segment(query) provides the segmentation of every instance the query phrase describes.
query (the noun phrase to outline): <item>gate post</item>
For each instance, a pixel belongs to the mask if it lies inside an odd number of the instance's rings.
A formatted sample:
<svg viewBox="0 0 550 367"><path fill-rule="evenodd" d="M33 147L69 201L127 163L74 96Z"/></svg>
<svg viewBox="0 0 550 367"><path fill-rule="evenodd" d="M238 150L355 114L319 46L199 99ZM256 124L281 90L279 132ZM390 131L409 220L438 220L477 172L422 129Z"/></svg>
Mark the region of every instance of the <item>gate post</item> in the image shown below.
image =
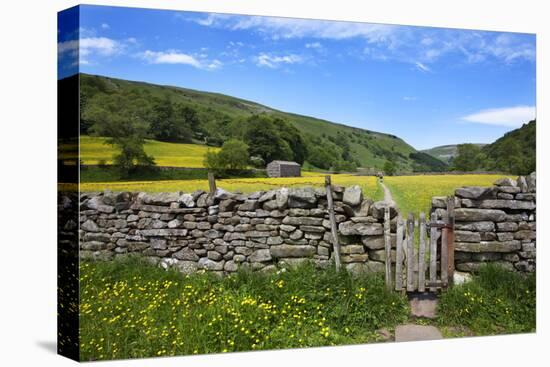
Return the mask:
<svg viewBox="0 0 550 367"><path fill-rule="evenodd" d="M453 284L455 268L454 258L455 246L454 241L454 237L455 216L454 211L455 203L454 196L449 196L447 199L447 207L448 219L447 223L448 228L447 235L447 246L448 268L448 284L452 285Z"/></svg>

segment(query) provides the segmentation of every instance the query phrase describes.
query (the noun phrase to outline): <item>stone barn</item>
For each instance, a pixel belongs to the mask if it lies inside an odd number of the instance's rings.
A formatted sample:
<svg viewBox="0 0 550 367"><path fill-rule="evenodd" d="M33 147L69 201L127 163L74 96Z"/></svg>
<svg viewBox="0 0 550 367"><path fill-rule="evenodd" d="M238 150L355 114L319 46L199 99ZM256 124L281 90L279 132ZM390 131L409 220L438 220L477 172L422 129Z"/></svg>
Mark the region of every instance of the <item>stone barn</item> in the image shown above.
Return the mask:
<svg viewBox="0 0 550 367"><path fill-rule="evenodd" d="M284 161L276 160L269 163L266 168L268 177L301 177L301 165L295 162L289 161Z"/></svg>

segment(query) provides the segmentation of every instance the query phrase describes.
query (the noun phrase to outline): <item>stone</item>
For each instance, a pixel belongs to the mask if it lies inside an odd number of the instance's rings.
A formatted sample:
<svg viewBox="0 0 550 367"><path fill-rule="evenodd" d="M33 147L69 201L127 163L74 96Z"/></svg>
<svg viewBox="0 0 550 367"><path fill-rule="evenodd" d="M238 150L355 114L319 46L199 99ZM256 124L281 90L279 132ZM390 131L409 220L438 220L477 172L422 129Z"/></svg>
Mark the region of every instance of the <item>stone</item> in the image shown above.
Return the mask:
<svg viewBox="0 0 550 367"><path fill-rule="evenodd" d="M269 201L274 200L276 195L276 191L274 190L270 190L259 196L258 201L259 203L263 203Z"/></svg>
<svg viewBox="0 0 550 367"><path fill-rule="evenodd" d="M223 233L217 230L213 229L210 229L204 232L204 237L212 239L221 238L224 236ZM226 232L229 233L231 232Z"/></svg>
<svg viewBox="0 0 550 367"><path fill-rule="evenodd" d="M476 262L480 262L495 261L502 259L502 254L500 253L488 252L486 253L473 253L471 259Z"/></svg>
<svg viewBox="0 0 550 367"><path fill-rule="evenodd" d="M317 199L314 188L309 187L303 188L293 188L289 190L289 194L288 205L291 208L312 208L316 206Z"/></svg>
<svg viewBox="0 0 550 367"><path fill-rule="evenodd" d="M473 243L455 242L455 251L472 252L478 253L481 252L511 252L519 250L521 247L521 242L517 240L510 241L482 241L478 243Z"/></svg>
<svg viewBox="0 0 550 367"><path fill-rule="evenodd" d="M167 241L164 239L155 238L151 238L150 240L151 246L152 249L157 250L163 250L167 249Z"/></svg>
<svg viewBox="0 0 550 367"><path fill-rule="evenodd" d="M107 244L105 242L95 241L91 241L87 242L82 242L79 247L83 250L94 251L103 250L107 248Z"/></svg>
<svg viewBox="0 0 550 367"><path fill-rule="evenodd" d="M499 186L510 186L515 187L517 186L517 182L513 179L509 178L503 178L496 180L494 183L494 185Z"/></svg>
<svg viewBox="0 0 550 367"><path fill-rule="evenodd" d="M472 277L470 273L465 272L455 271L453 275L453 281L454 285L459 285L464 284L472 280Z"/></svg>
<svg viewBox="0 0 550 367"><path fill-rule="evenodd" d="M188 232L186 229L173 229L164 228L160 229L145 229L139 230L139 234L149 237L150 236L160 237L169 236L186 236Z"/></svg>
<svg viewBox="0 0 550 367"><path fill-rule="evenodd" d="M362 202L363 198L361 187L357 185L353 185L353 186L346 187L343 194L343 202L353 207L358 205Z"/></svg>
<svg viewBox="0 0 550 367"><path fill-rule="evenodd" d="M455 190L455 195L461 198L472 199L476 199L474 200L480 199L491 198L495 197L496 192L495 192L494 188L490 187L485 187L470 186L466 187L462 187Z"/></svg>
<svg viewBox="0 0 550 367"><path fill-rule="evenodd" d="M398 325L395 330L395 341L398 342L434 340L442 339L443 337L441 333L437 328L433 326L429 326L410 324L406 324L404 325Z"/></svg>
<svg viewBox="0 0 550 367"><path fill-rule="evenodd" d="M222 260L218 262L205 257L199 259L198 264L199 269L203 269L211 271L222 271L224 268L225 262L226 261Z"/></svg>
<svg viewBox="0 0 550 367"><path fill-rule="evenodd" d="M255 250L248 258L249 262L267 262L272 260L272 257L269 249L258 249L260 250Z"/></svg>
<svg viewBox="0 0 550 367"><path fill-rule="evenodd" d="M532 210L536 208L535 202L528 201L506 200L498 199L493 200L484 200L480 202L479 208L493 209L502 209L523 210Z"/></svg>
<svg viewBox="0 0 550 367"><path fill-rule="evenodd" d="M497 237L496 233L492 232L480 232L480 240L483 241L494 241L498 238Z"/></svg>
<svg viewBox="0 0 550 367"><path fill-rule="evenodd" d="M513 240L514 238L514 233L510 232L499 232L498 234L497 232L497 237L498 241L506 241Z"/></svg>
<svg viewBox="0 0 550 367"><path fill-rule="evenodd" d="M241 211L247 211L249 212L254 211L259 208L259 202L256 200L246 200L244 203L238 206L238 210Z"/></svg>
<svg viewBox="0 0 550 367"><path fill-rule="evenodd" d="M371 205L369 210L371 215L375 218L380 220L384 219L385 211L386 207L389 207L390 211L390 219L395 217L398 213L396 205L394 202L376 201L378 202L375 202Z"/></svg>
<svg viewBox="0 0 550 367"><path fill-rule="evenodd" d="M288 216L283 219L282 223L288 225L298 226L305 225L319 226L322 225L323 219L324 218L310 217L292 217Z"/></svg>
<svg viewBox="0 0 550 367"><path fill-rule="evenodd" d="M514 233L514 239L519 240L527 240L536 239L536 232L531 230L521 230Z"/></svg>
<svg viewBox="0 0 550 367"><path fill-rule="evenodd" d="M95 222L89 219L88 218L80 227L81 229L90 232L98 232L99 230L99 228Z"/></svg>
<svg viewBox="0 0 550 367"><path fill-rule="evenodd" d="M126 246L129 251L142 251L150 247L150 244L145 242L127 242L127 246Z"/></svg>
<svg viewBox="0 0 550 367"><path fill-rule="evenodd" d="M359 245L355 244L353 245L345 245L340 247L340 254L344 255L351 254L361 254L365 253L365 250L363 245Z"/></svg>
<svg viewBox="0 0 550 367"><path fill-rule="evenodd" d="M208 251L207 254L208 259L210 259L216 261L222 260L223 256L219 252L215 251Z"/></svg>
<svg viewBox="0 0 550 367"><path fill-rule="evenodd" d="M480 232L491 232L495 230L495 223L488 221L482 221L480 222L455 222L455 230L473 231ZM497 223L497 225L499 224L501 223Z"/></svg>
<svg viewBox="0 0 550 367"><path fill-rule="evenodd" d="M527 182L524 176L519 176L516 181L517 183L517 185L520 189L522 193L527 193L528 191L528 187Z"/></svg>
<svg viewBox="0 0 550 367"><path fill-rule="evenodd" d="M433 293L419 293L417 294L412 294L409 299L409 303L411 311L411 316L416 317L421 317L431 319L436 319L436 314L437 306L438 302L437 295Z"/></svg>
<svg viewBox="0 0 550 367"><path fill-rule="evenodd" d="M364 263L368 261L369 257L370 256L366 253L362 254L356 254L342 255L341 258L342 263L348 263L359 262Z"/></svg>
<svg viewBox="0 0 550 367"><path fill-rule="evenodd" d="M497 195L497 199L512 200L514 199L514 195L509 193L499 192Z"/></svg>
<svg viewBox="0 0 550 367"><path fill-rule="evenodd" d="M313 256L316 252L316 248L314 246L304 245L294 245L282 244L284 245L272 246L270 249L271 256L275 258L298 257L309 257Z"/></svg>
<svg viewBox="0 0 550 367"><path fill-rule="evenodd" d="M177 219L172 219L174 220L169 221L167 225L168 228L175 228L179 227L182 223L181 220Z"/></svg>
<svg viewBox="0 0 550 367"><path fill-rule="evenodd" d="M372 250L368 252L369 256L370 259L376 261L385 262L386 260L386 256L385 249L383 250ZM391 256L392 262L396 262L396 252L395 250L391 250Z"/></svg>
<svg viewBox="0 0 550 367"><path fill-rule="evenodd" d="M298 239L302 238L303 234L304 233L300 230L294 230L290 235L290 239L294 240L298 240Z"/></svg>
<svg viewBox="0 0 550 367"><path fill-rule="evenodd" d="M521 272L534 272L536 268L534 263L530 263L529 261L520 261L514 264L515 269L516 269Z"/></svg>
<svg viewBox="0 0 550 367"><path fill-rule="evenodd" d="M496 188L497 192L502 193L512 194L516 194L521 192L521 190L519 187L507 186L501 186Z"/></svg>
<svg viewBox="0 0 550 367"><path fill-rule="evenodd" d="M110 242L111 238L111 235L107 233L89 232L84 235L83 240L84 242L93 241L106 242Z"/></svg>
<svg viewBox="0 0 550 367"><path fill-rule="evenodd" d="M196 272L198 268L198 264L194 261L180 261L176 263L176 268L182 273L187 275L192 274Z"/></svg>
<svg viewBox="0 0 550 367"><path fill-rule="evenodd" d="M536 193L519 193L515 195L516 200L535 201L536 201Z"/></svg>
<svg viewBox="0 0 550 367"><path fill-rule="evenodd" d="M455 241L462 242L477 242L481 241L481 237L479 232L475 232L459 230L455 230Z"/></svg>
<svg viewBox="0 0 550 367"><path fill-rule="evenodd" d="M179 202L180 194L176 192L160 192L162 193L146 194L142 197L142 202L146 204L159 205L168 205L173 202Z"/></svg>
<svg viewBox="0 0 550 367"><path fill-rule="evenodd" d="M339 223L339 230L344 236L353 235L367 236L382 235L383 233L383 228L382 224L378 223L354 223L351 221L347 222Z"/></svg>
<svg viewBox="0 0 550 367"><path fill-rule="evenodd" d="M235 256L234 254L233 260L237 263L241 263L245 261L246 261L246 256L242 254L236 254Z"/></svg>
<svg viewBox="0 0 550 367"><path fill-rule="evenodd" d="M228 199L224 200L222 200L219 204L219 210L220 212L224 212L233 211L236 206L237 202L236 200Z"/></svg>
<svg viewBox="0 0 550 367"><path fill-rule="evenodd" d="M226 261L226 262L223 269L228 272L235 272L238 270L239 266L240 265L236 262L232 260L228 260L230 261Z"/></svg>
<svg viewBox="0 0 550 367"><path fill-rule="evenodd" d="M385 243L384 236L380 235L378 236L363 236L362 235L361 240L364 246L371 250L375 250L384 248L385 247Z"/></svg>
<svg viewBox="0 0 550 367"><path fill-rule="evenodd" d="M499 232L513 232L517 230L518 228L518 224L515 222L501 222L496 224L497 230Z"/></svg>
<svg viewBox="0 0 550 367"><path fill-rule="evenodd" d="M536 192L537 190L537 176L535 172L532 172L530 175L526 176L525 175L525 180L527 183L527 192Z"/></svg>
<svg viewBox="0 0 550 367"><path fill-rule="evenodd" d="M191 208L195 207L195 202L194 198L192 194L185 193L185 194L180 195L179 199L178 197L178 202L180 202L184 207Z"/></svg>
<svg viewBox="0 0 550 367"><path fill-rule="evenodd" d="M279 189L276 192L275 199L277 203L279 209L283 209L287 207L287 205L289 198L289 189L284 187Z"/></svg>
<svg viewBox="0 0 550 367"><path fill-rule="evenodd" d="M457 208L455 211L455 220L459 222L477 222L484 221L501 222L506 220L506 214L503 210L489 209L483 209L461 208Z"/></svg>
<svg viewBox="0 0 550 367"><path fill-rule="evenodd" d="M466 272L470 272L470 273L479 271L480 267L484 265L484 263L480 262L467 262L465 263L460 263L456 264L456 269L460 271ZM500 266L506 270L512 271L514 270L514 266L509 262L500 261L490 262L496 266Z"/></svg>
<svg viewBox="0 0 550 367"><path fill-rule="evenodd" d="M172 255L175 258L181 260L195 261L199 260L199 257L192 249L188 248L183 248L182 250L178 251Z"/></svg>
<svg viewBox="0 0 550 367"><path fill-rule="evenodd" d="M236 194L229 192L221 188L217 188L214 194L214 198L218 200L222 200L233 199L236 197Z"/></svg>
<svg viewBox="0 0 550 367"><path fill-rule="evenodd" d="M139 216L137 215L132 214L128 216L126 220L128 221L126 222L135 222L139 220Z"/></svg>
<svg viewBox="0 0 550 367"><path fill-rule="evenodd" d="M283 243L283 239L279 236L276 236L272 237L268 237L267 240L267 245L271 246L274 245L278 245Z"/></svg>

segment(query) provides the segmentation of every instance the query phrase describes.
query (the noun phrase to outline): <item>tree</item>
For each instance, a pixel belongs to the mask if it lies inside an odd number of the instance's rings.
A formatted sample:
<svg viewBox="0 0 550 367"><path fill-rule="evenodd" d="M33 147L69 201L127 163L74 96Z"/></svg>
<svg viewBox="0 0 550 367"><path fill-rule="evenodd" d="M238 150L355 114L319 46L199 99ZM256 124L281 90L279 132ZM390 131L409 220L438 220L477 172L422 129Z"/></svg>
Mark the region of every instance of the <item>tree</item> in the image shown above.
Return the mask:
<svg viewBox="0 0 550 367"><path fill-rule="evenodd" d="M143 166L149 167L155 164L153 157L147 155L144 149L145 139L149 125L146 121L146 117L149 111L144 107L143 102L138 98L126 98L121 95L106 95L99 97L100 101L87 109L85 113L88 120L93 122L91 132L97 135L107 137L107 143L117 147L119 151L114 157L114 162L121 171L122 176L127 176L138 167Z"/></svg>
<svg viewBox="0 0 550 367"><path fill-rule="evenodd" d="M162 141L177 142L191 142L193 132L198 123L198 119L194 110L189 107L179 104L175 104L171 102L170 98L166 97L165 98L156 100L151 110L149 118L150 122L149 135L155 139Z"/></svg>
<svg viewBox="0 0 550 367"><path fill-rule="evenodd" d="M481 152L480 147L474 144L461 144L457 146L457 155L453 161L453 165L452 169L460 171L473 171L479 168L481 164L478 159Z"/></svg>
<svg viewBox="0 0 550 367"><path fill-rule="evenodd" d="M281 138L280 134L273 121L268 117L264 115L253 115L247 121L248 127L244 137L249 147L249 152L251 156L260 156L264 161L269 163L274 160L289 160L293 159L293 153L288 142Z"/></svg>
<svg viewBox="0 0 550 367"><path fill-rule="evenodd" d="M394 162L390 160L386 160L386 161L383 168L384 173L389 176L393 176L395 173L397 168Z"/></svg>
<svg viewBox="0 0 550 367"><path fill-rule="evenodd" d="M224 143L219 152L207 151L204 162L206 167L212 169L227 169L234 170L245 169L248 164L248 145L242 141L235 139L230 139Z"/></svg>

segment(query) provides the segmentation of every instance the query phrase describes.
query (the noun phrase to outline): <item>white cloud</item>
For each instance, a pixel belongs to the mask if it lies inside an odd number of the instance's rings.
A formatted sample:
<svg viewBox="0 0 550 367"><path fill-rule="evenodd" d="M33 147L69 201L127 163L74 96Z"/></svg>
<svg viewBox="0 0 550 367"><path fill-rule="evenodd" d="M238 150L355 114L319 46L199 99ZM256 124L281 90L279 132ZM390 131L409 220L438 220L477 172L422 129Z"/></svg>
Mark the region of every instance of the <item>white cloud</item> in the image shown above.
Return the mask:
<svg viewBox="0 0 550 367"><path fill-rule="evenodd" d="M405 101L415 101L417 98L413 96L404 96L403 99Z"/></svg>
<svg viewBox="0 0 550 367"><path fill-rule="evenodd" d="M421 62L415 62L415 65L417 69L423 72L429 72L432 70Z"/></svg>
<svg viewBox="0 0 550 367"><path fill-rule="evenodd" d="M79 62L82 64L89 64L92 57L97 56L113 56L122 53L126 47L124 43L119 41L104 37L88 37L77 40L69 40L58 43L58 53L59 57L63 57L67 56L75 59L74 63L77 63L77 59L80 58Z"/></svg>
<svg viewBox="0 0 550 367"><path fill-rule="evenodd" d="M210 61L206 59L207 55L193 55L180 52L176 50L160 51L155 51L147 50L138 55L143 59L152 64L179 64L188 65L199 69L208 70L214 70L219 69L223 65L221 61L215 59L215 60Z"/></svg>
<svg viewBox="0 0 550 367"><path fill-rule="evenodd" d="M510 64L519 61L533 62L535 58L535 46L534 37L520 34L416 27L350 22L300 19L256 16L242 16L218 14L208 14L207 16L191 19L186 19L205 26L234 30L251 30L266 38L278 40L284 39L311 38L311 42L305 43L312 46L319 42L314 39L326 39L339 40L355 38L364 40L366 44L361 47L366 51L363 56L384 60L393 60L412 64L421 69L417 64L418 62L428 68L428 64L435 63L443 57L450 54L461 57L465 63L473 63L495 61Z"/></svg>
<svg viewBox="0 0 550 367"><path fill-rule="evenodd" d="M298 55L292 54L281 56L272 55L264 53L260 53L255 59L257 65L274 69L279 67L281 65L285 64L289 65L303 62L303 58Z"/></svg>
<svg viewBox="0 0 550 367"><path fill-rule="evenodd" d="M519 127L523 124L535 118L536 112L535 106L517 106L511 107L486 109L472 114L467 115L461 118L462 120L474 123L478 123L492 125L511 127Z"/></svg>
<svg viewBox="0 0 550 367"><path fill-rule="evenodd" d="M306 43L305 46L306 48L315 49L319 49L323 47L320 42L314 42L310 43Z"/></svg>
<svg viewBox="0 0 550 367"><path fill-rule="evenodd" d="M101 26L102 29L108 29L110 28L109 24L105 23L102 23Z"/></svg>

